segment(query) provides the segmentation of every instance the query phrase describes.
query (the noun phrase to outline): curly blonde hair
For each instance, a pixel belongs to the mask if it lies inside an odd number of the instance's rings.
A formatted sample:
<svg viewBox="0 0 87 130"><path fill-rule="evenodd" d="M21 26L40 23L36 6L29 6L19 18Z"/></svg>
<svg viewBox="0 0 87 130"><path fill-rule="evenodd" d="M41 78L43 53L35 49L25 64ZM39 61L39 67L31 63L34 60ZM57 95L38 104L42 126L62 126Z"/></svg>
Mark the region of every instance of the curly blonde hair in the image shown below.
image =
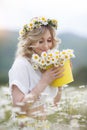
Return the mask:
<svg viewBox="0 0 87 130"><path fill-rule="evenodd" d="M57 46L60 40L56 37L55 29L48 25L49 26L41 26L41 28L37 28L32 30L32 31L25 33L27 34L23 36L20 40L18 44L17 50L16 53L16 57L19 56L23 56L27 58L31 58L32 54L33 54L32 43L34 43L38 41L43 35L47 30L48 29L49 30L52 37L52 41L53 45L51 49L52 49Z"/></svg>

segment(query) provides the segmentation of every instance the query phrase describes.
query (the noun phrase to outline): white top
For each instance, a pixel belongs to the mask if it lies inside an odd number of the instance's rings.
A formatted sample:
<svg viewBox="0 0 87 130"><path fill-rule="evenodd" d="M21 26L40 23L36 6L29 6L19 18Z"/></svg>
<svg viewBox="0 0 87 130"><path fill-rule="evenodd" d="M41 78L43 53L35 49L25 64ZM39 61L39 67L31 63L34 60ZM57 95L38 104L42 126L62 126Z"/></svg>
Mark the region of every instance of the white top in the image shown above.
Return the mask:
<svg viewBox="0 0 87 130"><path fill-rule="evenodd" d="M25 57L18 57L14 62L10 70L9 71L9 86L11 91L12 89L12 85L15 84L24 94L28 94L36 85L39 81L41 77L42 73L38 70L34 70L31 64ZM52 87L48 86L47 87L44 91L44 93L45 93L49 94L50 98L52 98L56 95L58 88L55 88L51 86Z"/></svg>

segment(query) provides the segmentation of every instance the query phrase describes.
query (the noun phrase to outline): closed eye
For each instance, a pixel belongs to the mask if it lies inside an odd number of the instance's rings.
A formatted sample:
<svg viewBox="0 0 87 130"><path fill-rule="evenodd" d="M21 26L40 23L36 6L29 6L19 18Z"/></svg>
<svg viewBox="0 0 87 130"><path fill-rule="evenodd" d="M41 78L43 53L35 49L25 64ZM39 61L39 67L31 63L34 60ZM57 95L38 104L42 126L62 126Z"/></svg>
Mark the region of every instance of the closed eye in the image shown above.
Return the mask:
<svg viewBox="0 0 87 130"><path fill-rule="evenodd" d="M44 42L43 41L39 41L40 44Z"/></svg>
<svg viewBox="0 0 87 130"><path fill-rule="evenodd" d="M51 38L50 40L46 40L49 42L52 42Z"/></svg>

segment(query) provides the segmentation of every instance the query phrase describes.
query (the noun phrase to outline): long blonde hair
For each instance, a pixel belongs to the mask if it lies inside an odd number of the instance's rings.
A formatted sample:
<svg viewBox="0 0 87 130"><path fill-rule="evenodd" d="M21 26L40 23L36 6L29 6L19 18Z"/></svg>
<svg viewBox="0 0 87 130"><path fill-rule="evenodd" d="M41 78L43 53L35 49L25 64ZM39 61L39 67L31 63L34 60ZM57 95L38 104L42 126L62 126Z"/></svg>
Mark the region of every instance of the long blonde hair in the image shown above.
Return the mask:
<svg viewBox="0 0 87 130"><path fill-rule="evenodd" d="M49 26L41 26L41 28L37 28L32 30L32 31L25 33L27 34L23 36L20 40L18 44L16 53L16 57L21 56L28 57L26 58L31 58L32 54L33 54L33 50L31 46L32 46L32 43L37 42L43 35L47 30L48 29L49 30L52 37L53 46L51 47L53 48L58 44L59 40L56 36L56 34L54 28L52 28L52 27L48 25Z"/></svg>

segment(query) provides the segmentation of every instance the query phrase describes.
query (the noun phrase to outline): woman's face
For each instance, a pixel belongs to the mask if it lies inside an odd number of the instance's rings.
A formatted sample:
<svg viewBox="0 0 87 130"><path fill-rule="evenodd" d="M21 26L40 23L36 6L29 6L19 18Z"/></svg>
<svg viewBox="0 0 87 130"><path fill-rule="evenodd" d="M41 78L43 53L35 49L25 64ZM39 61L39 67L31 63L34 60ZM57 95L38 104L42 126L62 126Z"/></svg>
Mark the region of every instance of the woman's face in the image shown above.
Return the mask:
<svg viewBox="0 0 87 130"><path fill-rule="evenodd" d="M47 28L47 30L39 40L35 43L34 44L34 49L33 47L34 52L40 55L41 53L45 51L46 52L50 49L51 49L53 45L52 41L52 37L49 30Z"/></svg>

